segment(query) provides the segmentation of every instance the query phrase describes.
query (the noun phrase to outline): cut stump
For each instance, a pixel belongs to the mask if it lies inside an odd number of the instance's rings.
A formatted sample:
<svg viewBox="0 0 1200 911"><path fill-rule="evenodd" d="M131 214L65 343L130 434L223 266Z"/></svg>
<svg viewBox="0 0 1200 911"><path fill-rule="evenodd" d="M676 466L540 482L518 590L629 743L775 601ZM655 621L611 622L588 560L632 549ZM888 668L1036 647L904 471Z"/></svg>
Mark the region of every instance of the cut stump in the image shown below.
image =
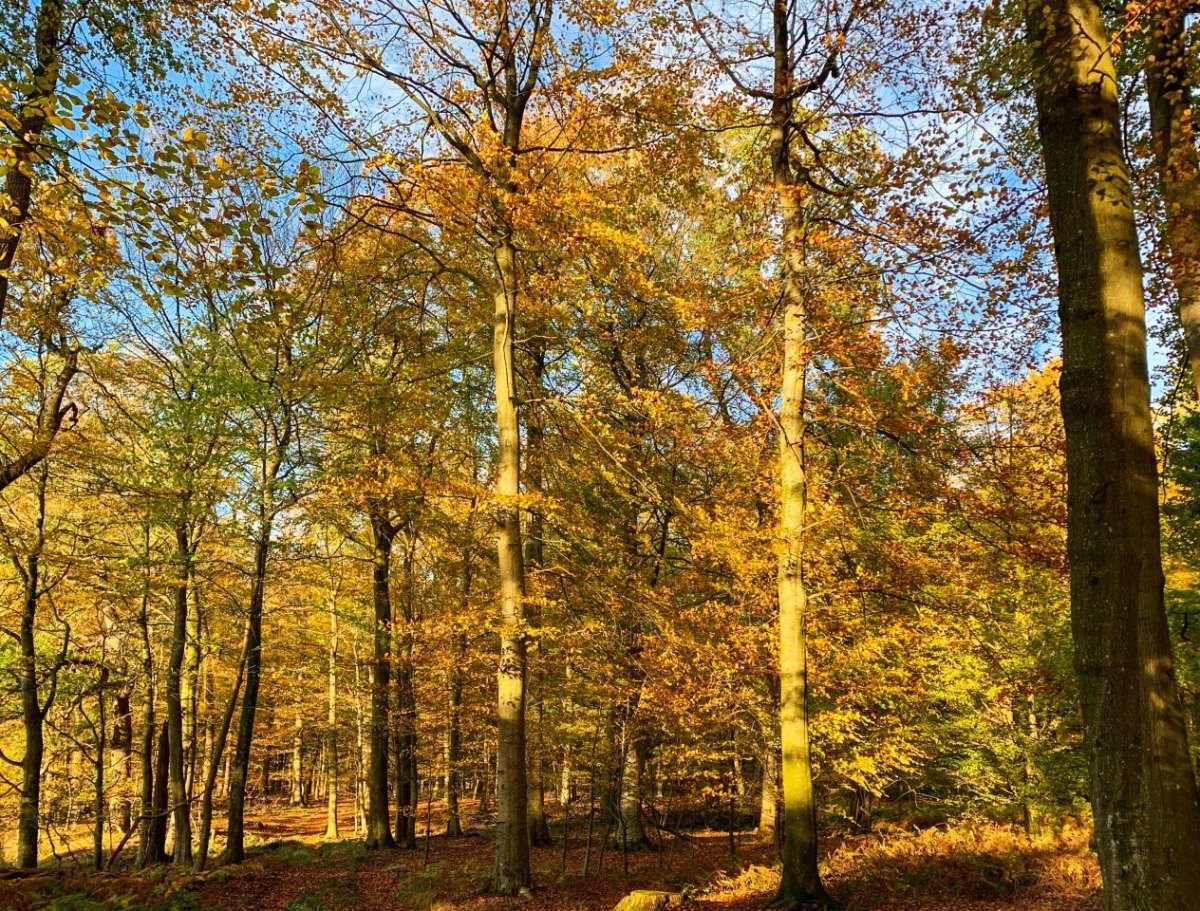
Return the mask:
<svg viewBox="0 0 1200 911"><path fill-rule="evenodd" d="M613 911L667 911L679 908L682 904L682 894L664 891L642 890L635 890L625 897L614 907Z"/></svg>

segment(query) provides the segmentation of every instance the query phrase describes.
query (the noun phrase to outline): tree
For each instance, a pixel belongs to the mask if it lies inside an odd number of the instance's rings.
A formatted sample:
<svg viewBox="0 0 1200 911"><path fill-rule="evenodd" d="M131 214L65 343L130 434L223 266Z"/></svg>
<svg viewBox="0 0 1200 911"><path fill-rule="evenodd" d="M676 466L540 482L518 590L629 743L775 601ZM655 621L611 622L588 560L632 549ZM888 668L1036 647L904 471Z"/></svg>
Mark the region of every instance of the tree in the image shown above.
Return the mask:
<svg viewBox="0 0 1200 911"><path fill-rule="evenodd" d="M1200 153L1193 116L1193 78L1186 21L1188 4L1174 0L1162 0L1151 5L1148 17L1144 74L1153 149L1164 216L1163 235L1178 301L1177 305L1190 359L1193 384L1200 395Z"/></svg>
<svg viewBox="0 0 1200 911"><path fill-rule="evenodd" d="M1200 893L1200 869L1188 860L1200 838L1200 805L1173 668L1164 609L1157 478L1147 363L1142 273L1130 186L1121 143L1120 106L1110 44L1098 4L1089 0L1056 0L1045 5L1029 4L1025 16L1059 280L1059 312L1063 340L1062 410L1067 442L1068 553L1070 562L1072 626L1082 705L1096 839L1109 909L1193 908Z"/></svg>

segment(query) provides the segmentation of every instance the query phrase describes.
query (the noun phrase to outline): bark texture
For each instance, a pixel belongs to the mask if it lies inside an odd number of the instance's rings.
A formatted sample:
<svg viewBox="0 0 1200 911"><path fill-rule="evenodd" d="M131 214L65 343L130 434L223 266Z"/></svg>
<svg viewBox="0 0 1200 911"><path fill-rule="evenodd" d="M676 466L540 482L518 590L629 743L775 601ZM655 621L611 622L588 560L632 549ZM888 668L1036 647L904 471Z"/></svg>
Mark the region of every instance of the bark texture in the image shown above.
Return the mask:
<svg viewBox="0 0 1200 911"><path fill-rule="evenodd" d="M215 732L215 739L208 757L208 767L201 793L200 815L198 829L198 843L193 865L195 873L203 872L207 863L212 825L213 800L220 768L246 668L249 655L252 632L248 624L237 666L237 673L219 724ZM226 771L230 767L226 761Z"/></svg>
<svg viewBox="0 0 1200 911"><path fill-rule="evenodd" d="M390 665L392 612L390 593L390 574L392 549L397 530L383 513L383 504L378 504L371 517L373 554L374 658L371 688L369 735L369 759L366 780L367 800L367 829L365 842L368 849L376 850L397 847L391 829L388 788L388 765Z"/></svg>
<svg viewBox="0 0 1200 911"><path fill-rule="evenodd" d="M192 863L190 811L185 774L184 714L182 695L183 666L187 639L190 567L193 551L193 545L186 522L181 521L175 528L177 572L174 594L172 641L168 667L166 698L167 707L169 798L171 806L174 838L173 859L176 863Z"/></svg>
<svg viewBox="0 0 1200 911"><path fill-rule="evenodd" d="M23 596L19 630L20 662L20 689L25 751L21 763L21 787L18 811L16 865L20 869L32 869L38 866L39 817L41 800L42 768L44 757L44 721L48 705L43 705L40 698L34 634L39 592L39 554L31 553L22 563L16 564L21 571Z"/></svg>
<svg viewBox="0 0 1200 911"><path fill-rule="evenodd" d="M227 842L222 857L223 863L241 863L245 858L244 837L244 806L251 759L251 751L262 669L262 622L267 564L271 535L271 524L264 520L260 525L255 545L253 574L247 622L247 648L245 664L245 685L234 748L231 760L227 807ZM264 786L264 794L268 793L268 788Z"/></svg>
<svg viewBox="0 0 1200 911"><path fill-rule="evenodd" d="M495 262L500 285L495 294L493 346L498 435L497 491L499 502L496 519L501 613L501 636L498 674L498 734L496 758L496 796L497 800L496 853L487 891L512 896L530 888L525 710L526 698L527 648L524 609L524 571L518 498L520 493L520 439L515 368L516 274L516 248L508 237L495 250Z"/></svg>
<svg viewBox="0 0 1200 911"><path fill-rule="evenodd" d="M1072 624L1090 778L1090 793L1107 908L1170 911L1200 908L1200 869L1195 853L1200 841L1200 805L1172 663L1163 598L1157 480L1146 353L1143 283L1129 177L1121 144L1118 90L1101 12L1096 0L1052 0L1027 6L1028 37L1041 65L1034 81L1058 271L1063 347L1062 406L1067 442L1068 523Z"/></svg>
<svg viewBox="0 0 1200 911"><path fill-rule="evenodd" d="M774 31L775 79L771 118L772 177L782 220L780 297L783 314L783 352L779 438L780 511L778 580L780 679L781 778L783 799L783 843L781 881L775 902L784 907L826 899L817 864L818 833L812 776L808 708L808 675L806 636L807 602L804 568L808 499L805 453L805 397L807 308L803 286L803 186L797 178L791 158L794 135L793 110L797 93L790 52L792 33L787 2L775 0L773 17Z"/></svg>

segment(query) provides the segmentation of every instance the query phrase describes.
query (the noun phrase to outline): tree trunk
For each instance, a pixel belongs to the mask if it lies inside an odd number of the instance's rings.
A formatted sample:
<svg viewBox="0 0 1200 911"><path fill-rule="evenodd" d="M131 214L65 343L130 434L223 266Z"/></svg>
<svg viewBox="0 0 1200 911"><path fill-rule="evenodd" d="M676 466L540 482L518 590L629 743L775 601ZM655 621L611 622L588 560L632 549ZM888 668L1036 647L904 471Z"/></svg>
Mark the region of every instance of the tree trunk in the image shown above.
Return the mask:
<svg viewBox="0 0 1200 911"><path fill-rule="evenodd" d="M142 640L144 686L145 690L142 737L140 751L141 777L138 867L144 868L159 860L154 848L157 829L153 815L157 809L155 805L155 745L156 729L154 655L149 630L148 607L150 587L150 531L147 525L143 530L146 574L143 584L138 622Z"/></svg>
<svg viewBox="0 0 1200 911"><path fill-rule="evenodd" d="M214 793L221 764L244 676L249 655L251 632L248 624L238 662L237 673L217 730L212 748L208 756L208 767L201 795L198 842L194 863L194 872L203 872L207 863L211 834ZM229 773L229 760L225 759L225 771Z"/></svg>
<svg viewBox="0 0 1200 911"><path fill-rule="evenodd" d="M332 840L339 839L338 810L337 702L338 623L336 599L331 596L329 603L328 686L327 705L327 726L325 738L326 772L326 828L324 838Z"/></svg>
<svg viewBox="0 0 1200 911"><path fill-rule="evenodd" d="M759 822L757 833L759 841L773 845L779 850L781 831L779 825L780 808L779 804L780 744L776 738L770 736L764 750L762 766L763 770Z"/></svg>
<svg viewBox="0 0 1200 911"><path fill-rule="evenodd" d="M272 520L264 511L260 516L259 532L255 541L254 564L247 624L247 642L245 686L231 766L230 780L228 789L226 846L222 855L222 863L240 864L245 858L244 835L244 819L246 788L249 772L262 664L262 621L266 576L272 529ZM264 799L269 793L269 778L264 784Z"/></svg>
<svg viewBox="0 0 1200 911"><path fill-rule="evenodd" d="M388 795L388 756L391 629L390 564L396 529L381 512L380 505L371 517L373 548L374 661L371 685L370 728L370 754L367 775L367 820L366 847L373 850L397 847L391 829Z"/></svg>
<svg viewBox="0 0 1200 911"><path fill-rule="evenodd" d="M1124 161L1116 77L1101 13L1096 0L1051 0L1026 6L1030 44L1040 64L1034 81L1058 271L1063 347L1061 398L1067 444L1068 528L1072 622L1097 846L1109 911L1196 909L1200 900L1200 865L1194 861L1200 838L1200 805L1173 668L1163 598L1157 478L1146 351L1142 274L1129 177Z"/></svg>
<svg viewBox="0 0 1200 911"><path fill-rule="evenodd" d="M1178 298L1179 315L1184 332L1194 385L1200 397L1200 153L1198 149L1191 87L1188 81L1191 53L1187 42L1185 22L1186 14L1194 5L1176 0L1161 0L1156 3L1148 32L1148 57L1145 69L1146 90L1155 155L1165 216L1164 237L1170 257L1170 270Z"/></svg>
<svg viewBox="0 0 1200 911"><path fill-rule="evenodd" d="M184 715L182 697L182 674L188 633L188 595L192 546L185 520L180 520L175 529L176 543L177 576L174 593L172 641L168 669L166 698L169 753L169 798L172 809L174 840L173 859L175 863L192 863L192 854L190 816L185 771Z"/></svg>
<svg viewBox="0 0 1200 911"><path fill-rule="evenodd" d="M21 762L22 778L18 815L16 865L20 870L37 868L40 827L41 770L44 758L44 711L40 701L36 661L35 624L38 603L39 557L35 552L25 559L22 571L23 594L19 636L21 656L20 669L20 688L25 751Z"/></svg>
<svg viewBox="0 0 1200 911"><path fill-rule="evenodd" d="M110 812L122 834L128 833L132 824L132 803L129 791L132 772L133 720L131 705L131 689L123 689L114 695L114 722L110 745L116 756L113 771Z"/></svg>
<svg viewBox="0 0 1200 911"><path fill-rule="evenodd" d="M204 762L211 763L216 761L219 768L221 751L216 749L215 740L215 676L213 660L205 660L202 666L203 672L204 712L205 720L204 724L203 753Z"/></svg>
<svg viewBox="0 0 1200 911"><path fill-rule="evenodd" d="M644 735L628 726L624 735L623 754L621 768L619 805L619 828L617 832L617 845L626 850L644 849L650 846L644 832L641 820L641 802L643 773L646 756L646 747Z"/></svg>
<svg viewBox="0 0 1200 911"><path fill-rule="evenodd" d="M0 318L4 316L9 288L9 275L30 209L35 164L44 154L42 140L50 115L60 108L55 99L59 83L63 48L64 0L42 0L38 7L34 38L35 58L31 69L27 93L14 108L18 113L11 146L13 161L5 170L6 228L0 235Z"/></svg>
<svg viewBox="0 0 1200 911"><path fill-rule="evenodd" d="M186 643L181 685L181 700L183 711L184 775L187 796L190 803L194 796L195 779L199 761L198 746L198 718L201 660L201 607L196 582L194 565L189 561L188 593L190 604L186 625Z"/></svg>
<svg viewBox="0 0 1200 911"><path fill-rule="evenodd" d="M872 818L875 795L861 785L855 784L851 790L849 812L852 825L859 833L869 833L872 829L873 820Z"/></svg>
<svg viewBox="0 0 1200 911"><path fill-rule="evenodd" d="M93 846L93 870L100 873L104 867L104 832L106 797L105 772L106 762L107 715L105 707L105 691L110 673L107 665L101 665L97 687L97 705L98 717L95 729L96 735L94 767Z"/></svg>
<svg viewBox="0 0 1200 911"><path fill-rule="evenodd" d="M399 636L395 686L398 728L396 758L396 800L395 839L409 849L417 849L416 825L419 808L419 777L417 747L417 709L415 697L413 658L415 613L414 604L414 559L415 539L410 536L405 552L403 565L404 581L404 597L402 605L404 627Z"/></svg>
<svg viewBox="0 0 1200 911"><path fill-rule="evenodd" d="M151 776L152 794L149 806L149 819L138 865L143 867L167 861L166 843L168 820L170 809L168 802L169 796L168 773L169 763L169 740L168 725L164 722L159 728L154 759L154 768ZM146 812L145 805L142 812Z"/></svg>
<svg viewBox="0 0 1200 911"><path fill-rule="evenodd" d="M304 772L303 756L304 732L303 715L298 711L292 742L291 775L289 802L291 806L304 807L306 803L306 799L303 776Z"/></svg>
<svg viewBox="0 0 1200 911"><path fill-rule="evenodd" d="M533 720L533 746L528 764L528 821L530 842L531 846L548 846L552 844L545 805L545 776L543 750L543 705L538 686L537 690L531 690L533 701L530 714Z"/></svg>
<svg viewBox="0 0 1200 911"><path fill-rule="evenodd" d="M497 540L501 614L500 656L497 677L498 732L496 762L496 788L497 810L495 859L486 891L500 895L516 895L531 888L529 852L525 727L526 679L526 640L524 630L524 570L518 502L520 491L520 432L515 382L516 270L516 249L509 236L494 251L500 287L495 294L494 359L498 438L497 493Z"/></svg>
<svg viewBox="0 0 1200 911"><path fill-rule="evenodd" d="M461 683L456 679L452 679L449 705L450 723L447 732L445 750L446 775L445 786L446 837L460 837L464 834L461 822L459 804L461 748L461 735L458 717L461 709Z"/></svg>
<svg viewBox="0 0 1200 911"><path fill-rule="evenodd" d="M771 146L773 181L782 219L781 298L783 313L783 356L779 429L781 498L778 579L780 674L780 707L784 833L781 882L775 902L785 907L827 899L817 868L818 837L809 739L806 631L807 597L804 573L804 556L807 510L805 389L807 312L801 284L803 265L802 208L790 161L792 104L788 91L793 79L788 47L789 26L786 2L775 0L776 97L772 109Z"/></svg>
<svg viewBox="0 0 1200 911"><path fill-rule="evenodd" d="M365 770L367 765L366 748L364 733L364 714L361 695L361 665L359 654L357 633L352 638L355 680L354 685L354 697L356 732L356 743L357 759L355 765L355 835L366 835L367 827Z"/></svg>

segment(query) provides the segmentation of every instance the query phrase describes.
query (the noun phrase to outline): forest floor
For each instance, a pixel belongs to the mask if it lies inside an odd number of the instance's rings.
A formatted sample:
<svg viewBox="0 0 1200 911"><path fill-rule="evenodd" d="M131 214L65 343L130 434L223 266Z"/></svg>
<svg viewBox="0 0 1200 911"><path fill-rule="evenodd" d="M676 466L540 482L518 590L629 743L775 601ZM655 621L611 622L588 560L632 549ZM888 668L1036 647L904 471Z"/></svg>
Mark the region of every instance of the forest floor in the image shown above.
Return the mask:
<svg viewBox="0 0 1200 911"><path fill-rule="evenodd" d="M573 831L565 858L561 844L531 850L535 889L532 899L483 898L478 892L491 866L492 845L486 827L460 840L434 836L414 850L367 852L356 839L323 842L324 809L270 808L250 821L256 845L243 865L219 868L197 877L165 866L143 872L85 873L83 858L52 859L40 876L0 879L0 909L7 911L458 911L608 911L633 888L684 891L695 911L761 911L779 882L769 848L756 843L752 831L737 838L735 859L727 832L699 831L682 838L665 835L660 850L626 854L608 848L601 859L597 836L587 859L590 872L585 876L586 833ZM897 911L982 911L1002 908L1023 911L1094 911L1102 907L1099 874L1083 828L1072 827L1030 839L1014 828L987 823L917 830L893 825L869 835L827 837L821 868L829 891L848 909L893 909Z"/></svg>

